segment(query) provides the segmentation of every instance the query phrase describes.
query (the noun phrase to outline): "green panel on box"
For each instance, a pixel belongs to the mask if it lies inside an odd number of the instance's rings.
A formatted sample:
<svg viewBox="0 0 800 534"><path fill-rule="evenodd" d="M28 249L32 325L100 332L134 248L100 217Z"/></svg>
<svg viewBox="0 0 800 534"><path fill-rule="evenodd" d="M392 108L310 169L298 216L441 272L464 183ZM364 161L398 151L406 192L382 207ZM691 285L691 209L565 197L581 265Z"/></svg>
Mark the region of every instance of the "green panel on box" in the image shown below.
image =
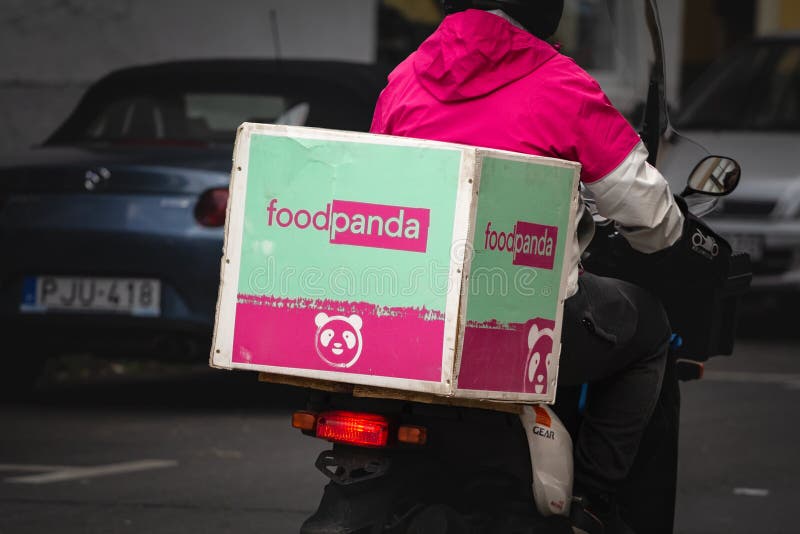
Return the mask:
<svg viewBox="0 0 800 534"><path fill-rule="evenodd" d="M253 134L251 138L239 289L239 294L367 302L382 306L419 307L444 312L461 153L458 149L424 148ZM429 209L430 222L424 251L395 250L371 245L333 244L330 229L321 229L327 212L329 226L345 225L342 214L337 218L331 207L334 201L350 205L371 204L378 210L404 206L405 224L398 239L386 239L385 243L412 241L416 234L411 215ZM378 220L375 227L359 230L372 232L371 239L382 239ZM351 209L348 228L357 234L356 216ZM400 223L382 229L397 233Z"/></svg>
<svg viewBox="0 0 800 534"><path fill-rule="evenodd" d="M483 159L475 227L474 246L475 252L471 267L467 321L471 323L497 322L502 324L523 323L533 317L555 319L562 275L562 265L567 239L574 174L573 168L546 165L489 157ZM509 246L509 234L513 243Z"/></svg>

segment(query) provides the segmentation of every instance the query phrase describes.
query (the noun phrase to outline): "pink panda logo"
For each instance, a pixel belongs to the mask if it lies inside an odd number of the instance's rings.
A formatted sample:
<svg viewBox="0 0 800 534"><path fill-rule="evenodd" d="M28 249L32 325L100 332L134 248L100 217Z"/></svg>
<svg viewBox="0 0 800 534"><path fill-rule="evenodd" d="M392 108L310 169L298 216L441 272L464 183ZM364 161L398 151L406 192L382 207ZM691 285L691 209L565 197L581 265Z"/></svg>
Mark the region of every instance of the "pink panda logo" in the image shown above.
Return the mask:
<svg viewBox="0 0 800 534"><path fill-rule="evenodd" d="M363 324L362 320L358 315L342 316L334 316L330 317L324 313L320 313L314 318L317 328L315 344L318 355L324 362L333 367L342 368L348 368L355 364L361 355L362 347L362 340L361 329Z"/></svg>
<svg viewBox="0 0 800 534"><path fill-rule="evenodd" d="M528 357L525 369L526 391L538 394L546 394L548 390L549 370L553 363L554 328L555 322L543 319L537 319L532 322L528 335L527 345L528 349Z"/></svg>

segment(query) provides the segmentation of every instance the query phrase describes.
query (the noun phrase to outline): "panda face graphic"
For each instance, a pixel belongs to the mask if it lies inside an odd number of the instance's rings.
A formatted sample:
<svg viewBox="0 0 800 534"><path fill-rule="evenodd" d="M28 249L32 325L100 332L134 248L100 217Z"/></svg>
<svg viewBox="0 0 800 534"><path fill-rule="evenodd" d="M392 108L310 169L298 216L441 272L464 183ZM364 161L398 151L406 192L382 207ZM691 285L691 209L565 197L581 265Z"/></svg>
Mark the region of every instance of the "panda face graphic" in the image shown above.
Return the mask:
<svg viewBox="0 0 800 534"><path fill-rule="evenodd" d="M330 317L324 313L319 313L315 318L315 323L317 327L315 344L317 352L321 359L331 366L339 368L348 368L355 364L360 356L362 349L362 338L361 334L362 320L358 315L342 316L334 316Z"/></svg>
<svg viewBox="0 0 800 534"><path fill-rule="evenodd" d="M554 332L552 328L541 327L541 325L534 323L531 327L528 336L528 358L526 366L526 391L533 392L537 394L546 394L548 390L549 369L552 363L553 341Z"/></svg>

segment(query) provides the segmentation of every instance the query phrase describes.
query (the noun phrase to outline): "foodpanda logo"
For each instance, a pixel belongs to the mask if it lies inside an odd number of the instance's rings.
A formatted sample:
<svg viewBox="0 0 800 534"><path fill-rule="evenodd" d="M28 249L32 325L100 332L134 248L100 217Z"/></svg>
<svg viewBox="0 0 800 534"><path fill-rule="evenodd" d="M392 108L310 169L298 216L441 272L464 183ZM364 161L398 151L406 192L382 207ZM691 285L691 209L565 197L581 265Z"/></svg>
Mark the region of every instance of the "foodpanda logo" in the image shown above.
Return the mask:
<svg viewBox="0 0 800 534"><path fill-rule="evenodd" d="M363 321L358 315L342 316L329 316L325 313L318 313L315 318L315 323L317 327L315 345L319 357L330 366L340 368L349 368L357 362L361 354L363 342L361 332Z"/></svg>
<svg viewBox="0 0 800 534"><path fill-rule="evenodd" d="M523 266L552 270L554 266L558 234L558 227L544 225L522 221L516 222L512 230L507 232L495 230L489 220L484 232L484 250L512 253L512 265Z"/></svg>
<svg viewBox="0 0 800 534"><path fill-rule="evenodd" d="M312 230L328 232L329 243L335 245L348 245L426 253L430 213L429 209L338 200L334 200L319 210L299 209L295 210L280 206L278 198L272 198L267 205L267 226L281 229Z"/></svg>
<svg viewBox="0 0 800 534"><path fill-rule="evenodd" d="M526 391L531 391L537 394L546 394L548 390L549 369L552 365L554 338L554 322L543 319L536 319L531 326L528 335L527 343L528 351L528 357L525 370L526 376Z"/></svg>

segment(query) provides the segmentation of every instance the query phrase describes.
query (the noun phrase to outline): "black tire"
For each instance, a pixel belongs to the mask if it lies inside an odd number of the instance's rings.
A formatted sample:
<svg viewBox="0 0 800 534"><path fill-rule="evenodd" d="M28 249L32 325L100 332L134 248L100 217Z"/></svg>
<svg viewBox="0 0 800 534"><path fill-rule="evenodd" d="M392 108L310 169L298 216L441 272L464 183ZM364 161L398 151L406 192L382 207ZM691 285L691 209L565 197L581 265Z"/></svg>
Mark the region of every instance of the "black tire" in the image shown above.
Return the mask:
<svg viewBox="0 0 800 534"><path fill-rule="evenodd" d="M466 520L455 510L445 505L434 505L426 508L416 515L406 531L409 534L460 534L473 532Z"/></svg>

